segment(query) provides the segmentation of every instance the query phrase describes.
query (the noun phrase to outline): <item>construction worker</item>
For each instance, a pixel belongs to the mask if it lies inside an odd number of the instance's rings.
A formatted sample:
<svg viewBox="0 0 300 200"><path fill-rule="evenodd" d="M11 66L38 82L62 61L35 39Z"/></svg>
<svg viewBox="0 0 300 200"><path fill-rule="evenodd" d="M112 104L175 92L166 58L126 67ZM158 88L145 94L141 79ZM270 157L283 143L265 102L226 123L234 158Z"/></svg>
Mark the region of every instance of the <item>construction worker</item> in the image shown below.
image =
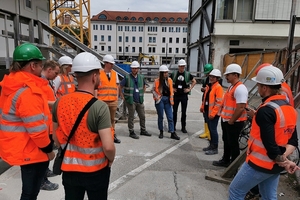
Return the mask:
<svg viewBox="0 0 300 200"><path fill-rule="evenodd" d="M71 93L75 91L75 81L73 77L69 74L71 72L72 64L72 59L68 56L63 56L59 58L58 62L61 68L60 74L53 80L54 88L55 88L55 92L58 98L66 94Z"/></svg>
<svg viewBox="0 0 300 200"><path fill-rule="evenodd" d="M100 69L100 83L97 90L95 91L96 93L96 97L100 100L104 101L108 106L110 111L110 115L112 127L112 130L114 134L114 142L117 143L121 143L121 139L120 141L116 136L115 131L115 116L118 105L119 87L119 81L117 73L113 70L112 69L114 65L115 64L114 59L111 55L105 55L103 58L104 65L102 65L103 69Z"/></svg>
<svg viewBox="0 0 300 200"><path fill-rule="evenodd" d="M114 160L115 154L115 148L111 131L111 126L109 110L107 104L102 101L96 100L84 115L67 146L61 168L63 172L62 176L65 193L65 200L83 200L86 191L89 200L103 199L107 199L110 174L110 168ZM100 80L99 70L101 67L100 62L93 54L84 52L77 55L73 61L72 71L77 79L78 83L78 88L75 92L67 94L59 98L53 106L53 113L54 133L53 135L55 143L60 146L65 147L72 128L80 112L91 99L94 98L94 91L98 88Z"/></svg>
<svg viewBox="0 0 300 200"><path fill-rule="evenodd" d="M247 120L247 114L245 108L247 103L248 97L248 91L245 85L241 82L239 78L242 73L241 67L237 64L228 65L224 74L227 82L231 84L228 88L224 96L222 105L220 111L221 122L222 132L222 137L224 144L224 150L222 159L218 161L213 161L213 165L216 166L228 167L240 154L239 143L238 141L239 135L244 125L244 121Z"/></svg>
<svg viewBox="0 0 300 200"><path fill-rule="evenodd" d="M137 61L133 61L130 67L131 67L131 73L125 76L123 80L121 81L120 86L120 91L122 91L120 94L122 99L125 100L125 103L128 110L128 122L129 136L134 139L139 139L139 137L134 131L134 115L135 111L137 112L140 120L140 135L148 136L152 135L146 131L145 120L144 94L144 93L146 89L146 84L143 75L139 74L138 73L140 65ZM124 92L123 90L124 87Z"/></svg>
<svg viewBox="0 0 300 200"><path fill-rule="evenodd" d="M213 70L213 65L209 63L204 66L204 73L206 77L202 85L201 92L203 92L202 101L203 103L204 94L206 90L206 87L209 83L209 75L208 77L209 73ZM201 138L208 138L206 139L210 140L210 134L206 118L205 119L204 114L203 112L204 124L204 132L198 136Z"/></svg>
<svg viewBox="0 0 300 200"><path fill-rule="evenodd" d="M297 118L297 111L286 101L286 97L280 93L281 84L284 81L282 71L273 66L267 66L258 71L257 77L251 79L257 83L258 92L262 98L262 102L254 116L250 133L250 137L248 141L248 148L246 161L241 167L239 171L231 183L229 189L229 199L239 200L243 200L247 192L253 187L258 184L262 198L263 199L277 199L277 188L279 180L280 172L285 169L289 173L293 173L300 168L286 157L295 150L295 146L298 146L298 141L296 128Z"/></svg>
<svg viewBox="0 0 300 200"><path fill-rule="evenodd" d="M211 155L218 154L218 133L217 129L218 123L220 117L218 114L220 108L222 104L223 94L223 89L221 85L219 83L219 79L221 78L221 74L220 70L217 69L213 69L209 74L209 82L206 86L206 87L203 100L200 108L200 112L202 112L207 123L210 134L210 137L209 146L203 149L206 155Z"/></svg>
<svg viewBox="0 0 300 200"><path fill-rule="evenodd" d="M173 71L170 77L173 81L174 99L173 112L174 128L176 132L176 129L177 115L179 103L181 103L181 130L183 133L187 133L186 126L186 113L188 101L188 96L193 88L195 86L196 82L195 78L187 71L185 71L186 64L185 60L182 59L178 61L178 70Z"/></svg>
<svg viewBox="0 0 300 200"><path fill-rule="evenodd" d="M60 68L58 63L52 60L47 60L44 64L41 74L42 78L48 81L48 84L44 87L42 87L42 89L46 95L47 97L48 104L50 111L54 102L56 101L56 96L54 92L53 84L50 82L52 81L56 78L59 73ZM53 183L48 180L48 176L49 177L57 176L48 168L47 171L41 184L41 190L49 190L47 191L55 190L59 188L59 186L57 183ZM48 126L49 130L49 136L51 141L53 142L52 134L53 134L52 114L50 112L48 116L49 122Z"/></svg>
<svg viewBox="0 0 300 200"><path fill-rule="evenodd" d="M163 137L163 122L164 110L165 112L167 117L168 123L168 130L171 134L171 138L173 139L180 140L180 137L178 137L174 130L173 114L172 109L172 105L174 104L173 93L173 82L171 78L170 79L168 74L169 70L167 66L166 65L162 65L159 69L159 78L155 79L153 86L153 97L155 101L155 106L157 111L158 117L158 127L160 131L159 138L162 139Z"/></svg>
<svg viewBox="0 0 300 200"><path fill-rule="evenodd" d="M48 124L48 116L50 112L47 102L47 98L41 88L47 86L48 82L41 78L42 62L45 58L37 47L29 43L25 43L15 48L13 55L13 62L10 68L10 74L5 76L0 85L2 88L0 99L0 153L3 160L11 165L19 165L21 169L22 189L21 200L36 199L40 190L41 183L43 179L49 164L49 160L53 159L55 155L52 149L53 145L49 139Z"/></svg>

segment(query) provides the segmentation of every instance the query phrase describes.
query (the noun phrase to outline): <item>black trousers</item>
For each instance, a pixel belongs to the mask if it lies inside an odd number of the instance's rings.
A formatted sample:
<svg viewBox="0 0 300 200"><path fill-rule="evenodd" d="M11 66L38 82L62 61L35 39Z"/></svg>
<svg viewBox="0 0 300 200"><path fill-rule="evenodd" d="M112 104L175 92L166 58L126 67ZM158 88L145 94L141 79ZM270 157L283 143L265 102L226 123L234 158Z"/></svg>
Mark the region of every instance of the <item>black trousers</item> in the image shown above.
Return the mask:
<svg viewBox="0 0 300 200"><path fill-rule="evenodd" d="M181 118L181 123L182 129L185 129L186 127L186 113L188 101L188 95L186 94L187 95L183 95L175 96L174 94L174 101L173 110L173 114L174 128L176 128L177 116L178 108L180 102L181 104L181 113L182 111Z"/></svg>

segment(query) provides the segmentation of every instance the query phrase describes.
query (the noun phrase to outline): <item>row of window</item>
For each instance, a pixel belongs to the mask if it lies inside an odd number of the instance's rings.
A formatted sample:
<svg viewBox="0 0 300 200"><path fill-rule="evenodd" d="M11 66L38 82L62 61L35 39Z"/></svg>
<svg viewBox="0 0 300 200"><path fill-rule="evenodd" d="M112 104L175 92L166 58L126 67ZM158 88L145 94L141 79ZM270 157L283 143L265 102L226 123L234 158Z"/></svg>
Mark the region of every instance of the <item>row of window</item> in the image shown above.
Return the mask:
<svg viewBox="0 0 300 200"><path fill-rule="evenodd" d="M156 53L156 47L148 47L148 53ZM132 47L131 49L131 53L136 53L136 47ZM122 46L119 46L118 48L118 52L121 53L123 52ZM129 51L129 46L126 46L124 49L124 50L127 54ZM161 53L166 53L166 49L167 48L163 47L162 46ZM173 48L169 47L171 48L168 48L168 53L173 53ZM175 53L180 53L179 50L179 48L175 48L174 54ZM100 50L103 51L105 51L105 46L100 46ZM186 52L186 48L182 48L182 54L185 54ZM107 51L110 52L111 52L111 46L107 46ZM94 47L95 50L98 50L98 46L96 44ZM139 47L139 52L143 52L142 49L142 47Z"/></svg>
<svg viewBox="0 0 300 200"><path fill-rule="evenodd" d="M168 29L168 32L177 32L177 33L181 32L181 27L161 27L162 32L167 32ZM123 26L118 26L118 31L123 31L128 32L130 31L135 32L137 31L137 27L132 25L130 30L130 26L124 26L124 28L123 30ZM93 24L93 30L105 30L105 25L101 25ZM156 26L148 26L148 32L158 32L158 27ZM142 26L138 26L138 30L139 32L143 32L144 31L144 27ZM112 30L112 25L107 25L106 28L106 30ZM182 32L187 32L187 27L182 27Z"/></svg>
<svg viewBox="0 0 300 200"><path fill-rule="evenodd" d="M156 37L148 37L148 42L151 43L156 43ZM135 43L136 41L136 37L134 36L132 36L132 38L131 42ZM175 43L180 43L180 38L177 37L175 40ZM94 41L98 41L98 35L94 35ZM99 41L105 41L105 36L103 35L101 35L101 40ZM129 42L129 36L125 36L125 42ZM166 43L166 37L162 37L162 43ZM173 38L171 37L169 37L169 43L173 43ZM120 36L118 38L119 43L120 42L122 42L122 38L124 37ZM143 41L143 37L139 37L139 42L142 43ZM109 34L107 42L108 41L109 42L111 42L111 37ZM186 43L186 38L182 38L182 43Z"/></svg>
<svg viewBox="0 0 300 200"><path fill-rule="evenodd" d="M167 21L171 22L175 22L175 19L176 18L172 17L168 19L166 17L162 17L160 20L158 17L154 17L153 19L150 17L146 17L146 21L157 21L161 20L163 22L167 22ZM118 16L116 18L117 21L124 20L126 21L129 20L129 17L125 16L124 17ZM106 20L107 18L108 17L104 14L100 14L98 18L98 19L102 20ZM188 20L188 18L184 18L184 19L180 17L179 16L176 20L178 22L182 22L184 20L186 23ZM136 17L131 17L130 19L131 21L135 21L137 20ZM138 20L139 21L145 21L143 17L139 17Z"/></svg>
<svg viewBox="0 0 300 200"><path fill-rule="evenodd" d="M106 30L107 30L111 31L112 29L112 25L106 25ZM93 30L98 30L98 24L93 24ZM99 25L99 30L105 30L105 25Z"/></svg>

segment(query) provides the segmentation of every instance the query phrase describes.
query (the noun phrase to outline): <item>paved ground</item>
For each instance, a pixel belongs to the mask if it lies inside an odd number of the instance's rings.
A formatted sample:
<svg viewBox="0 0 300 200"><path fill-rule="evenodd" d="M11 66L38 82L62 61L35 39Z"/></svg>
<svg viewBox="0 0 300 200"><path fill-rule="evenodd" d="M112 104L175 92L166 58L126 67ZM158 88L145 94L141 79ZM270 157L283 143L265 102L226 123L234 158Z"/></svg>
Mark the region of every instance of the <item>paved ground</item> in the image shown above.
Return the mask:
<svg viewBox="0 0 300 200"><path fill-rule="evenodd" d="M213 160L217 160L222 157L223 149L222 141L219 142L219 154L211 156L204 155L202 148L207 146L207 141L197 137L203 130L203 116L199 113L199 109L201 98L200 85L196 85L189 99L187 122L187 126L188 134L184 134L179 131L176 133L181 137L181 141L176 141L169 138L170 134L166 132L164 139L158 139L157 118L154 105L151 94L147 93L145 96L146 116L146 123L148 132L152 133L152 137L141 136L139 140L135 140L128 137L127 123L117 123L116 128L116 132L122 141L121 145L116 143L117 155L114 163L112 169L108 199L115 200L150 200L154 199L171 200L175 199L190 200L223 200L228 198L228 185L210 181L205 179L206 170L211 169L223 172L224 168L215 167L211 164ZM12 167L0 176L0 200L14 200L19 199L21 191L20 171L19 167ZM41 191L38 197L39 200L64 200L64 191L61 182L61 176L57 176L49 179L53 182L61 184L57 191ZM286 176L282 176L280 185L278 189L278 199L298 199L296 192L293 191L288 184ZM139 125L135 122L135 130L139 132ZM180 122L177 122L177 130L180 130ZM180 121L180 113L179 117L178 121Z"/></svg>

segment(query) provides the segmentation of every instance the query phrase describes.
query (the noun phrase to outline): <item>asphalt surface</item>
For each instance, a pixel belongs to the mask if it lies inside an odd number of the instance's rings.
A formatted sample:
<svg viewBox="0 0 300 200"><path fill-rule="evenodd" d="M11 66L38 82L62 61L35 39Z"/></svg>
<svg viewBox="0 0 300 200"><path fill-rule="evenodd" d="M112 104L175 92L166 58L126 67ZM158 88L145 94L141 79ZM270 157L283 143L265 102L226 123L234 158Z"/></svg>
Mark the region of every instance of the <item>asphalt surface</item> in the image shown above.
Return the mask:
<svg viewBox="0 0 300 200"><path fill-rule="evenodd" d="M185 200L223 200L228 198L228 185L208 180L205 180L206 170L215 170L219 172L224 171L224 168L213 166L211 161L221 159L223 151L223 145L220 136L219 147L219 153L216 155L206 156L202 150L208 144L207 140L198 137L203 130L203 119L202 115L199 111L201 99L200 85L197 84L189 98L187 114L187 134L181 133L180 115L180 105L179 109L177 127L177 133L181 138L179 141L170 139L170 134L165 131L163 140L158 138L159 132L157 126L157 117L151 93L145 93L146 126L148 132L153 135L150 137L142 136L137 140L130 138L126 123L117 122L116 127L116 133L121 140L121 144L116 144L117 151L115 161L112 167L108 199L113 200L154 200L158 199L167 200L172 200L176 199ZM15 200L20 198L21 190L20 168L16 166L10 168L0 176L0 200ZM61 176L48 178L51 182L59 183L59 189L54 191L40 191L38 199L43 200L64 200L64 193ZM286 176L281 176L282 182L278 189L278 199L299 199L296 194L286 183ZM135 122L135 132L139 134L139 123ZM219 126L219 134L221 137L220 124Z"/></svg>

